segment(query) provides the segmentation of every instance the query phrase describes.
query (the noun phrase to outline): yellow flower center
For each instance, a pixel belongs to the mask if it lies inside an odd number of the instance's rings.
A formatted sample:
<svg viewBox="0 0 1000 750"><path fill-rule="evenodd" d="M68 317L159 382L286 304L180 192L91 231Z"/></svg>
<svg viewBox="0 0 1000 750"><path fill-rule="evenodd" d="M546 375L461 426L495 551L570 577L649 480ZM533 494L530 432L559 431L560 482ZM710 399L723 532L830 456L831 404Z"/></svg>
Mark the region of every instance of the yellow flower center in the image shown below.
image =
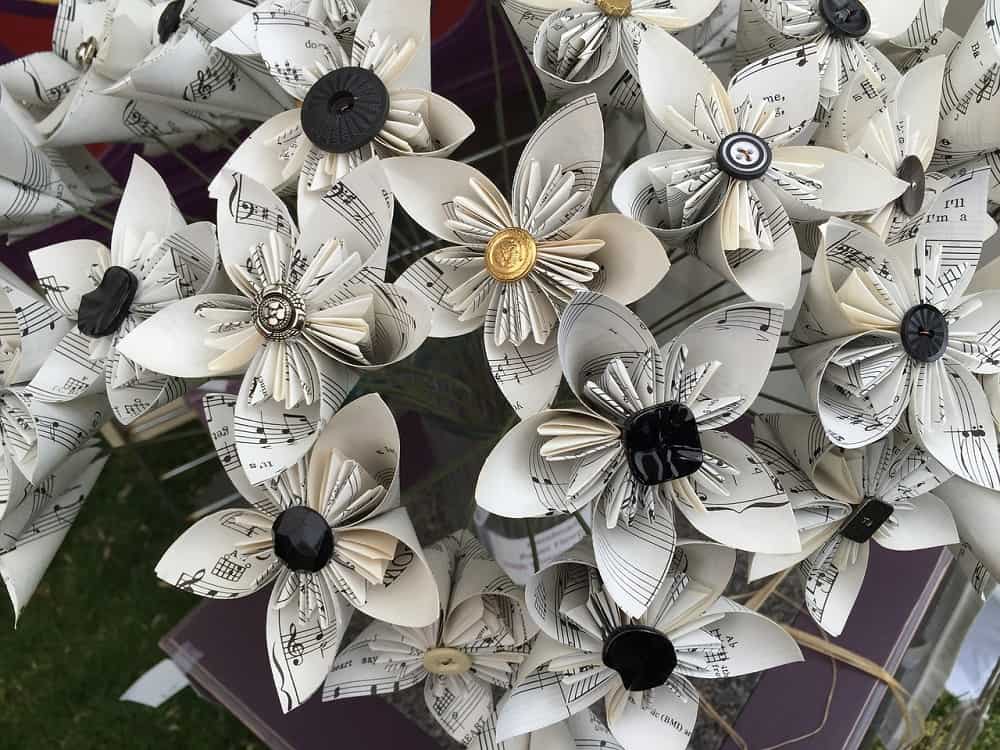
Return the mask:
<svg viewBox="0 0 1000 750"><path fill-rule="evenodd" d="M488 243L485 253L485 261L488 272L498 281L505 282L517 281L528 275L535 265L537 254L536 242L530 233L518 228L510 228L499 231Z"/></svg>
<svg viewBox="0 0 1000 750"><path fill-rule="evenodd" d="M629 15L632 9L632 5L631 0L597 0L597 6L602 12L609 16L621 17Z"/></svg>
<svg viewBox="0 0 1000 750"><path fill-rule="evenodd" d="M467 654L457 649L443 647L431 649L424 653L423 662L425 669L430 673L440 675L446 675L463 674L471 668L472 660Z"/></svg>

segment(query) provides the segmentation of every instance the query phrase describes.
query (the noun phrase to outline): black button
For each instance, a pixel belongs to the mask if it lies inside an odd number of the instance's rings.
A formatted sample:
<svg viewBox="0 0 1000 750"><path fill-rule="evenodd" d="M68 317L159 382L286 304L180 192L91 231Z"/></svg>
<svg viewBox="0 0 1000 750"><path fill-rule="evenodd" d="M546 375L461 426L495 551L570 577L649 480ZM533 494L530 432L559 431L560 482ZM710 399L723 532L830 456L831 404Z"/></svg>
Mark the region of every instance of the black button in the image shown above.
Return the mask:
<svg viewBox="0 0 1000 750"><path fill-rule="evenodd" d="M744 180L757 179L764 175L771 164L772 154L770 147L763 139L753 133L737 132L725 137L721 142L717 151L717 164L722 171L734 178Z"/></svg>
<svg viewBox="0 0 1000 750"><path fill-rule="evenodd" d="M869 32L871 23L870 16L864 5L858 0L820 0L819 6L820 12L830 29L831 33L852 38L860 38Z"/></svg>
<svg viewBox="0 0 1000 750"><path fill-rule="evenodd" d="M925 193L925 171L921 161L916 155L908 155L902 162L897 173L898 178L908 183L908 188L897 200L897 205L907 215L912 217L918 214L923 204Z"/></svg>
<svg viewBox="0 0 1000 750"><path fill-rule="evenodd" d="M656 629L640 625L629 625L616 628L605 640L602 657L604 664L619 674L627 691L641 691L661 686L667 682L677 665L676 651L670 639Z"/></svg>
<svg viewBox="0 0 1000 750"><path fill-rule="evenodd" d="M893 506L877 499L872 499L864 502L847 521L840 532L842 536L852 541L859 543L868 541L893 513Z"/></svg>
<svg viewBox="0 0 1000 750"><path fill-rule="evenodd" d="M184 6L184 0L172 0L164 9L161 14L157 24L157 30L160 44L163 44L177 31L180 25Z"/></svg>
<svg viewBox="0 0 1000 750"><path fill-rule="evenodd" d="M98 338L106 336L117 331L129 313L132 302L138 287L138 279L128 270L119 266L111 266L105 273L98 287L92 291L82 295L78 311L78 329L89 337Z"/></svg>
<svg viewBox="0 0 1000 750"><path fill-rule="evenodd" d="M696 420L688 407L678 402L667 402L644 409L630 416L623 427L624 443L630 469L636 480L645 485L654 485L691 475L699 469L704 458Z"/></svg>
<svg viewBox="0 0 1000 750"><path fill-rule="evenodd" d="M272 529L274 552L292 570L302 572L316 572L322 569L332 557L334 544L333 533L327 521L317 512L305 506L293 506L282 512L273 523Z"/></svg>
<svg viewBox="0 0 1000 750"><path fill-rule="evenodd" d="M388 115L390 102L388 91L379 77L370 70L358 67L344 67L326 74L310 88L303 102L301 113L302 128L308 138L317 148L332 153L346 153L357 149L371 142L383 127Z"/></svg>
<svg viewBox="0 0 1000 750"><path fill-rule="evenodd" d="M911 308L904 314L900 327L900 334L903 348L910 357L920 362L933 362L940 358L946 350L949 338L948 325L943 313L931 304L920 304Z"/></svg>

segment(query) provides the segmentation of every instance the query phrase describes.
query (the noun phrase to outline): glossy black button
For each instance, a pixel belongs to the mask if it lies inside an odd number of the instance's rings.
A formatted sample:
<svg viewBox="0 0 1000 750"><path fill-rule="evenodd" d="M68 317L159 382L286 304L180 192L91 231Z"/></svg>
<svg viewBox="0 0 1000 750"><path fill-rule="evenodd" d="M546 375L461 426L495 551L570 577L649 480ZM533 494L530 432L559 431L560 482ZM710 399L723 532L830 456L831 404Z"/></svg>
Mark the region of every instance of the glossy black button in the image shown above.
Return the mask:
<svg viewBox="0 0 1000 750"><path fill-rule="evenodd" d="M82 295L78 311L78 329L86 335L95 338L106 336L117 331L129 313L132 302L138 287L138 279L127 269L117 266L111 266L105 273L98 287L92 291Z"/></svg>
<svg viewBox="0 0 1000 750"><path fill-rule="evenodd" d="M332 557L334 545L333 533L327 521L317 512L305 506L293 506L282 512L275 520L272 527L273 542L275 554L292 570L302 572L316 572L322 569Z"/></svg>
<svg viewBox="0 0 1000 750"><path fill-rule="evenodd" d="M157 29L159 41L162 45L179 29L184 6L184 0L172 0L164 9L161 14L157 24Z"/></svg>
<svg viewBox="0 0 1000 750"><path fill-rule="evenodd" d="M641 625L629 625L614 629L605 640L602 656L605 665L619 674L627 691L641 691L661 686L667 682L677 665L677 656L674 646L667 636L656 629Z"/></svg>
<svg viewBox="0 0 1000 750"><path fill-rule="evenodd" d="M877 499L871 499L864 502L846 522L840 532L842 536L852 541L860 543L868 541L893 513L893 506Z"/></svg>
<svg viewBox="0 0 1000 750"><path fill-rule="evenodd" d="M838 35L855 38L863 37L870 30L871 20L868 11L860 0L820 0L819 9L831 32Z"/></svg>
<svg viewBox="0 0 1000 750"><path fill-rule="evenodd" d="M722 171L736 179L747 180L759 178L765 174L771 163L772 153L769 145L760 137L751 133L737 132L725 137L720 143L717 153L717 164Z"/></svg>
<svg viewBox="0 0 1000 750"><path fill-rule="evenodd" d="M912 217L918 214L923 204L925 193L925 171L921 161L916 155L908 155L902 162L897 173L898 178L908 183L909 187L897 200L897 205L907 215Z"/></svg>
<svg viewBox="0 0 1000 750"><path fill-rule="evenodd" d="M302 128L308 138L317 148L332 153L347 153L370 143L384 126L389 111L390 101L388 91L378 76L370 70L358 67L344 67L326 74L310 88L303 102L301 113Z"/></svg>
<svg viewBox="0 0 1000 750"><path fill-rule="evenodd" d="M900 334L903 348L910 357L920 362L933 362L940 358L947 348L949 338L948 324L943 313L931 304L920 304L911 308L904 314L900 327Z"/></svg>
<svg viewBox="0 0 1000 750"><path fill-rule="evenodd" d="M654 485L691 475L699 469L704 458L696 420L688 407L677 402L667 402L650 407L635 413L627 419L623 428L624 445L630 469L636 480L645 485Z"/></svg>

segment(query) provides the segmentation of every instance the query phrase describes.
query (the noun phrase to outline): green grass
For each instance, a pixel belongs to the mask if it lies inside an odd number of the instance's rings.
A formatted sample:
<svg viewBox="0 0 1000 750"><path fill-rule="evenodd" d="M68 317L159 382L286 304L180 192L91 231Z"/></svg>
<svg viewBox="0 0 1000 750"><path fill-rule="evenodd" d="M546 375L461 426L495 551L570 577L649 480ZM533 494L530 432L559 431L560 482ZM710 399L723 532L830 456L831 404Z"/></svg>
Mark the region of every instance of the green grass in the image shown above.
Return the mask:
<svg viewBox="0 0 1000 750"><path fill-rule="evenodd" d="M4 593L0 625L0 748L186 748L238 749L260 747L251 734L224 709L204 701L187 688L158 709L118 701L119 697L140 674L164 657L156 642L199 600L159 583L152 572L161 554L187 525L184 518L194 507L193 496L218 470L216 461L162 485L152 476L211 449L208 439L195 433L191 438L151 445L142 453L153 472L143 466L129 449L115 451L76 523L14 630L12 610Z"/></svg>

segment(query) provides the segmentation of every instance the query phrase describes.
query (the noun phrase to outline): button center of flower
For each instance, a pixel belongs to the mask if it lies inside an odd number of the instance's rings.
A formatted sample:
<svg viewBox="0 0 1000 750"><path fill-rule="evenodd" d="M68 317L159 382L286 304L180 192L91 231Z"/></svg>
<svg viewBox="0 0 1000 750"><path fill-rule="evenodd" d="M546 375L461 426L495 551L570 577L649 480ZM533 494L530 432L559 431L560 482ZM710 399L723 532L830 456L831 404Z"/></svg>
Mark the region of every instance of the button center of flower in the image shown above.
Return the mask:
<svg viewBox="0 0 1000 750"><path fill-rule="evenodd" d="M272 527L273 548L277 557L282 560L289 569L298 572L316 572L324 568L333 556L334 540L332 529L321 514L305 506L293 506L282 512L275 520Z"/></svg>
<svg viewBox="0 0 1000 750"><path fill-rule="evenodd" d="M273 285L265 288L255 299L252 319L261 335L272 340L282 340L290 338L300 333L305 324L305 305L301 296L293 290L283 285Z"/></svg>
<svg viewBox="0 0 1000 750"><path fill-rule="evenodd" d="M494 279L501 282L511 282L520 280L529 274L535 265L537 257L537 244L531 234L521 228L508 228L497 232L488 244L485 253L485 262L487 270Z"/></svg>
<svg viewBox="0 0 1000 750"><path fill-rule="evenodd" d="M647 486L659 484L694 474L700 468L704 458L697 423L690 409L684 404L677 402L667 402L646 408L629 416L623 427L623 442L630 470L637 481Z"/></svg>
<svg viewBox="0 0 1000 750"><path fill-rule="evenodd" d="M444 647L427 650L423 657L423 664L428 673L439 675L454 675L467 673L472 665L472 661L468 654L457 649Z"/></svg>
<svg viewBox="0 0 1000 750"><path fill-rule="evenodd" d="M655 688L665 684L677 666L677 657L675 649L669 638L659 630L643 625L625 625L612 631L605 640L602 655L604 664L618 673L626 690L636 692Z"/></svg>
<svg viewBox="0 0 1000 750"><path fill-rule="evenodd" d="M852 541L859 543L867 542L890 517L893 513L893 505L872 498L866 500L845 523L840 532L842 536Z"/></svg>
<svg viewBox="0 0 1000 750"><path fill-rule="evenodd" d="M736 179L745 180L757 179L765 174L771 163L772 157L771 148L765 140L754 134L743 132L735 132L723 138L718 147L716 160L719 167L723 172Z"/></svg>
<svg viewBox="0 0 1000 750"><path fill-rule="evenodd" d="M82 296L78 310L78 328L84 334L93 338L100 338L111 334L118 330L128 315L139 283L135 275L123 267L112 266L106 270L98 287Z"/></svg>
<svg viewBox="0 0 1000 750"><path fill-rule="evenodd" d="M373 71L363 67L350 66L334 70L320 78L308 91L302 103L301 122L303 132L314 146L329 153L349 153L372 142L385 125L390 110L390 97L385 85Z"/></svg>
<svg viewBox="0 0 1000 750"><path fill-rule="evenodd" d="M605 15L616 17L623 17L629 15L632 9L632 5L631 0L597 0L597 6Z"/></svg>
<svg viewBox="0 0 1000 750"><path fill-rule="evenodd" d="M942 356L947 348L949 337L948 323L943 313L931 304L919 304L907 310L902 319L899 331L903 348L910 357L919 362L934 362Z"/></svg>

